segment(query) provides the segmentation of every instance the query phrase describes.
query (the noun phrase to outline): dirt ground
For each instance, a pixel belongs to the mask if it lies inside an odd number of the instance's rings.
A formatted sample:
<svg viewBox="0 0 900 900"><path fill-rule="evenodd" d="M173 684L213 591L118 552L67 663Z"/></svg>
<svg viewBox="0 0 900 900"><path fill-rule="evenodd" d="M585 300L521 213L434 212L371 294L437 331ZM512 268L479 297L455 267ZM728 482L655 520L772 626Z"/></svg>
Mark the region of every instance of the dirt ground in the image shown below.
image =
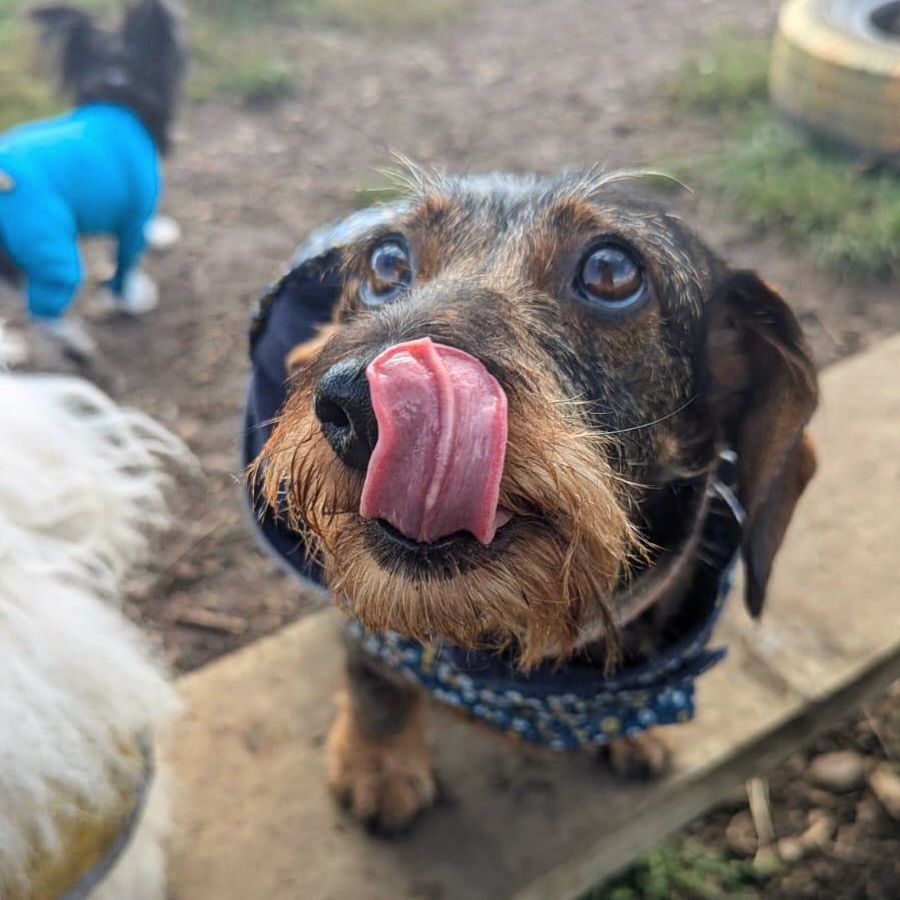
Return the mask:
<svg viewBox="0 0 900 900"><path fill-rule="evenodd" d="M180 480L178 526L166 540L155 570L134 589L130 610L160 637L167 657L178 671L190 669L301 615L311 602L256 549L244 521L237 483L236 450L246 372L245 327L254 297L275 276L308 229L351 210L356 190L378 182L372 170L389 164L392 149L421 162L463 169L551 170L600 162L615 167L700 155L719 139L715 125L686 120L661 99L661 87L699 35L727 27L765 33L774 21L775 0L640 0L619 4L572 0L483 0L456 23L416 36L297 30L282 35L285 50L310 60L304 84L295 96L262 111L220 101L185 108L174 152L168 163L165 211L180 221L185 237L170 253L147 264L162 286L163 306L145 321L96 323L116 398L156 415L184 438L201 461L204 475ZM729 258L762 271L796 306L822 364L854 352L900 325L896 286L864 287L838 283L770 235L749 233L705 198L681 196L674 202ZM855 865L831 856L824 872L815 871L820 896L894 896L886 884L867 887L847 874ZM775 805L807 815L810 799L791 792L791 769L776 776ZM900 828L885 822L872 854L900 856ZM859 740L856 723L828 740L849 745ZM702 836L717 844L723 828L715 817Z"/></svg>

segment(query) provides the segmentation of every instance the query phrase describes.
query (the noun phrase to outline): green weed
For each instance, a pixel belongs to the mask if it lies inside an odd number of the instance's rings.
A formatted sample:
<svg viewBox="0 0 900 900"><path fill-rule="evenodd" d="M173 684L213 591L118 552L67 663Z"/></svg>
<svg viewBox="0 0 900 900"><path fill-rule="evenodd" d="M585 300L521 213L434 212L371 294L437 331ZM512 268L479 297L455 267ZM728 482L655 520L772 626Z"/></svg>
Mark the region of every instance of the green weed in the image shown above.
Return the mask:
<svg viewBox="0 0 900 900"><path fill-rule="evenodd" d="M711 155L680 167L683 178L718 191L745 223L754 229L777 228L791 244L806 247L823 266L850 279L886 279L900 275L900 174L897 170L867 171L780 119L768 104L766 89L767 55L757 42L718 36L688 61L675 83L673 99L698 115L716 114L725 133L720 148Z"/></svg>
<svg viewBox="0 0 900 900"><path fill-rule="evenodd" d="M698 842L688 839L679 844L666 844L647 853L620 877L588 894L583 900L701 900L718 900L726 897L730 900L755 900L761 896L760 888L767 876L760 873L750 861L729 859L711 851Z"/></svg>

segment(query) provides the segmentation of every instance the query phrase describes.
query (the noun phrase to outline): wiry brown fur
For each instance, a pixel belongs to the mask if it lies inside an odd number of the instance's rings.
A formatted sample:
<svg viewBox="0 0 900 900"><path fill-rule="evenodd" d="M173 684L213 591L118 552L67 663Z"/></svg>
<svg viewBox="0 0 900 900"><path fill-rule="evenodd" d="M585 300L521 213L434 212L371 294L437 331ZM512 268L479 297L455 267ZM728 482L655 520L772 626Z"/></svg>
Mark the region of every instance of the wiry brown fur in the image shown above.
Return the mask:
<svg viewBox="0 0 900 900"><path fill-rule="evenodd" d="M363 526L358 514L362 476L342 466L323 437L313 412L311 386L303 383L264 451L264 495L274 506L281 495L286 501L291 527L304 530L321 555L334 596L347 600L348 610L372 630L393 629L426 641L441 635L464 647L500 648L515 641L523 668L537 663L549 646L571 646L587 616L597 613L597 600L613 593L632 554L640 551L640 543L618 489L619 481L603 457L605 439L565 413L567 405L540 370L530 373L532 382L510 418L508 452L499 505L523 520L522 531L492 567L461 572L452 579L409 579L402 571L383 568L363 551ZM609 658L614 659L615 645L610 643ZM614 627L605 632L614 639Z"/></svg>
<svg viewBox="0 0 900 900"><path fill-rule="evenodd" d="M357 645L349 641L347 649L347 687L338 697L338 715L328 736L327 755L329 784L338 800L374 832L390 833L403 829L419 810L432 804L437 793L425 737L425 702L421 692L395 673L386 672Z"/></svg>

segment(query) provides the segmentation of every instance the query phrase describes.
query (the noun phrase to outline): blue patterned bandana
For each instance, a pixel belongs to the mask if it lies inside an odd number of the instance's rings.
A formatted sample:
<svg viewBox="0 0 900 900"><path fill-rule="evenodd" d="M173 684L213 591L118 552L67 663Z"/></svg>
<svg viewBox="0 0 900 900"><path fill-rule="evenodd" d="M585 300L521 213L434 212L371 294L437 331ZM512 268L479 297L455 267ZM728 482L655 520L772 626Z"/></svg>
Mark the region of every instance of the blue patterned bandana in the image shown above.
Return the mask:
<svg viewBox="0 0 900 900"><path fill-rule="evenodd" d="M392 632L369 633L356 621L346 627L370 654L428 690L438 700L498 730L519 736L525 741L558 750L602 745L617 737L634 735L652 727L689 721L693 716L695 679L725 656L725 648L707 648L726 600L738 552L743 512L731 489L735 458L726 452L716 479L709 483L709 500L701 531L701 552L691 588L692 624L655 657L606 673L600 664L578 656L562 664L547 664L523 674L511 658L495 653L467 651L446 643L421 643ZM336 248L382 219L391 208L365 210L315 234L297 251L292 268L264 297L251 326L251 378L245 416L243 459L248 464L256 457L271 432L273 420L285 400L287 376L283 363L291 348L313 336L318 325L328 321L341 289ZM293 575L310 586L321 587L322 571L306 554L301 539L255 497L247 495L255 527L264 547Z"/></svg>
<svg viewBox="0 0 900 900"><path fill-rule="evenodd" d="M548 663L526 673L517 670L512 660L491 653L465 651L447 643L420 643L393 632L373 633L354 620L347 625L348 632L374 657L418 683L437 699L502 732L511 733L528 742L559 751L601 745L621 736L633 736L652 727L686 722L694 716L694 680L726 655L725 648L707 649L731 586L742 512L732 492L722 482L714 482L702 538L704 553L694 584L694 602L704 610L692 629L651 660L607 674L595 663L575 659L564 664Z"/></svg>

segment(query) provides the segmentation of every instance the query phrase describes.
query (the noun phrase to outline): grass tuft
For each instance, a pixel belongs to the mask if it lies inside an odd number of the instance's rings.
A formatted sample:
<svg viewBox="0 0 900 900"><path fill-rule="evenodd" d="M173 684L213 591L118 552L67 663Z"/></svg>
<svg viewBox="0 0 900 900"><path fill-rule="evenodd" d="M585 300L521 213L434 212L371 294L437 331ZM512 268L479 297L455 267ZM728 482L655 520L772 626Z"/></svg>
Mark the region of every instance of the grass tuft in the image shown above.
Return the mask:
<svg viewBox="0 0 900 900"><path fill-rule="evenodd" d="M239 97L248 105L255 106L268 105L293 93L294 83L294 73L284 61L264 54L245 56L232 68L223 72L217 87L223 92Z"/></svg>
<svg viewBox="0 0 900 900"><path fill-rule="evenodd" d="M300 81L300 70L271 49L270 41L251 30L236 29L233 24L198 18L193 21L190 34L191 46L191 74L186 88L188 98L196 102L203 102L219 97L234 97L249 105L266 105L291 95Z"/></svg>
<svg viewBox="0 0 900 900"><path fill-rule="evenodd" d="M680 104L690 109L709 114L731 113L744 110L756 103L765 102L768 96L767 79L769 51L766 40L725 33L720 33L710 38L707 43L692 54L681 68L671 90L673 98Z"/></svg>
<svg viewBox="0 0 900 900"><path fill-rule="evenodd" d="M688 839L679 844L666 844L647 853L622 876L588 894L584 900L711 900L728 897L732 900L754 900L761 896L760 887L773 872L761 873L751 861L730 859L712 852L695 840Z"/></svg>
<svg viewBox="0 0 900 900"><path fill-rule="evenodd" d="M900 172L888 169L873 171L862 168L779 118L768 104L766 89L768 58L757 42L718 36L689 60L676 81L672 98L697 115L717 115L726 135L720 149L709 158L697 160L681 168L683 177L718 191L741 218L753 229L778 228L792 245L805 247L820 264L848 279L887 279L900 276Z"/></svg>
<svg viewBox="0 0 900 900"><path fill-rule="evenodd" d="M0 131L20 122L52 113L59 108L59 102L56 98L51 73L39 73L37 63L39 55L34 33L28 34L27 26L23 27L22 16L22 6L18 0L0 0Z"/></svg>
<svg viewBox="0 0 900 900"><path fill-rule="evenodd" d="M317 23L361 31L384 31L393 34L404 34L434 28L456 20L466 12L471 5L471 0L397 0L319 0L311 4L310 15Z"/></svg>

